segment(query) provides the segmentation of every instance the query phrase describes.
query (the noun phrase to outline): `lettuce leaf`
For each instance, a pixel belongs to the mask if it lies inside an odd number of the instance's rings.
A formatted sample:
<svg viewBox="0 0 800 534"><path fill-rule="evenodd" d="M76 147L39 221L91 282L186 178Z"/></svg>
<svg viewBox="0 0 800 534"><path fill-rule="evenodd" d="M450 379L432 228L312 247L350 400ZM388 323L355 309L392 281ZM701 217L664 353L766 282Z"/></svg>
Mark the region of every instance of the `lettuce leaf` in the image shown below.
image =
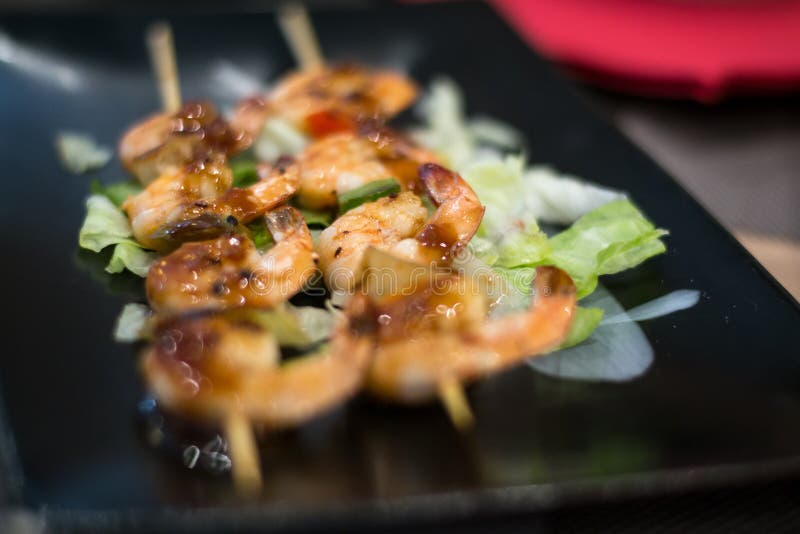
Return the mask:
<svg viewBox="0 0 800 534"><path fill-rule="evenodd" d="M79 233L79 246L94 252L99 252L109 246L116 245L106 269L108 273L118 273L126 269L142 277L146 276L148 268L155 258L154 254L143 249L136 241L132 240L132 233L128 219L122 211L105 194L93 194L86 201L87 213Z"/></svg>
<svg viewBox="0 0 800 534"><path fill-rule="evenodd" d="M554 265L566 271L576 283L579 298L586 296L596 288L598 275L613 274L636 266L650 257L665 252L666 248L660 238L668 233L665 229L657 229L629 200L618 200L602 206L583 216L569 228L553 237L549 241L551 251L541 265Z"/></svg>
<svg viewBox="0 0 800 534"><path fill-rule="evenodd" d="M599 325L604 315L604 310L596 307L586 307L576 306L572 322L570 328L566 337L557 350L565 349L579 344L586 340Z"/></svg>
<svg viewBox="0 0 800 534"><path fill-rule="evenodd" d="M256 324L272 332L280 346L284 347L305 348L318 343L330 337L335 317L331 311L321 308L306 306L294 306L286 302L284 305L271 310L242 310L237 312Z"/></svg>
<svg viewBox="0 0 800 534"><path fill-rule="evenodd" d="M259 136L254 143L253 151L260 161L272 161L283 155L294 155L299 153L308 145L309 141L308 137L290 122L281 118L274 117L267 120Z"/></svg>
<svg viewBox="0 0 800 534"><path fill-rule="evenodd" d="M463 177L470 185L486 208L483 220L477 235L491 238L521 228L520 223L531 222L536 225L535 220L525 215L520 199L523 190L522 177L524 166L524 158L517 156L509 156L503 159L491 159L478 161L465 168L461 173Z"/></svg>
<svg viewBox="0 0 800 534"><path fill-rule="evenodd" d="M116 245L110 260L105 269L106 272L114 274L119 273L126 269L135 274L141 277L146 277L150 267L156 259L157 255L142 248L137 242L130 240L120 242Z"/></svg>
<svg viewBox="0 0 800 534"><path fill-rule="evenodd" d="M420 103L417 109L418 113L425 121L425 126L412 131L412 136L416 141L439 154L448 166L460 171L465 164L474 158L476 147L476 141L467 127L461 90L452 80L445 78L437 78L431 84L427 93Z"/></svg>
<svg viewBox="0 0 800 534"><path fill-rule="evenodd" d="M533 265L541 261L549 251L547 237L540 229L535 218L524 209L524 205L519 202L524 188L522 181L525 160L517 156L509 156L501 160L492 159L476 162L464 171L463 175L486 207L484 218L478 232L479 238L483 238L496 247L491 251L495 258L488 264L507 269ZM483 244L482 249L488 253L489 247Z"/></svg>
<svg viewBox="0 0 800 534"><path fill-rule="evenodd" d="M117 320L113 336L116 342L125 343L129 343L138 341L147 337L147 327L148 321L152 314L150 308L144 304L134 303L128 303L123 308Z"/></svg>
<svg viewBox="0 0 800 534"><path fill-rule="evenodd" d="M586 182L570 175L562 174L547 166L534 166L526 168L522 178L523 188L520 193L524 196L525 210L537 219L546 223L567 225L575 221L580 217L601 206L613 201L625 198L624 193Z"/></svg>
<svg viewBox="0 0 800 534"><path fill-rule="evenodd" d="M55 143L57 153L60 161L64 168L75 174L83 174L103 167L112 159L113 152L110 148L98 145L93 138L85 134L73 132L61 132L56 136Z"/></svg>
<svg viewBox="0 0 800 534"><path fill-rule="evenodd" d="M129 222L124 213L115 206L107 196L98 194L93 194L86 200L87 214L79 234L79 245L83 248L98 252L110 245L119 243L130 238L132 234Z"/></svg>

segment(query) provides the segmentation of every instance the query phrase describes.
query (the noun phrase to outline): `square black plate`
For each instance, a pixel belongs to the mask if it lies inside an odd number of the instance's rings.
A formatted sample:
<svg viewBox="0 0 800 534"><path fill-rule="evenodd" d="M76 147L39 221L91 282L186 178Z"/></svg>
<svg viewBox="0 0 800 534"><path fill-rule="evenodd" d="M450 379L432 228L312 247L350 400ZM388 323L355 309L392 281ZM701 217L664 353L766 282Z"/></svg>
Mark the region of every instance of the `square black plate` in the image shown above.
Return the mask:
<svg viewBox="0 0 800 534"><path fill-rule="evenodd" d="M136 407L143 394L132 350L111 341L113 323L123 303L142 296L139 279L102 275L102 263L78 251L76 242L90 179L65 174L54 159L54 132L70 128L91 132L98 140L116 140L130 123L159 106L142 40L144 27L156 17L140 13L69 16L7 16L0 23L1 210L4 251L1 268L5 298L4 342L0 364L3 405L3 496L8 506L43 517L53 528L146 526L216 528L228 525L283 526L376 525L388 521L411 522L534 509L576 499L599 499L621 494L644 494L743 477L771 476L800 467L800 371L795 328L800 329L798 307L739 245L657 166L599 118L483 4L460 4L317 12L313 18L328 58L404 65L423 83L444 72L464 87L469 110L495 116L522 129L530 141L531 159L630 193L652 220L671 230L668 253L623 276L606 278L605 285L626 308L683 287L703 291L700 303L692 309L640 325L656 351L654 365L641 378L625 383L591 383L549 378L523 366L469 389L478 424L470 438L457 435L438 406L411 410L392 409L361 399L300 429L271 436L263 446L266 491L258 504L238 502L227 479L186 470L178 461L148 447L137 423ZM270 80L293 65L270 13L165 14L174 26L184 93L189 97L217 96L220 82L209 77L213 66L225 60ZM116 161L100 175L107 182L124 176Z"/></svg>

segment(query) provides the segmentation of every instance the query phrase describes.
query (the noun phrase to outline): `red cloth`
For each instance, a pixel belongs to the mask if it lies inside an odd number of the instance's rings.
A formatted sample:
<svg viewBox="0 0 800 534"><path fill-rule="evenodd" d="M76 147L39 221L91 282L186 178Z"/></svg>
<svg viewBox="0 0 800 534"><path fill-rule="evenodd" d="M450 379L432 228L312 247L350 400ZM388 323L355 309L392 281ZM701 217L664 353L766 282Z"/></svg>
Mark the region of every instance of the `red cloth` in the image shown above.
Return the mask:
<svg viewBox="0 0 800 534"><path fill-rule="evenodd" d="M711 102L729 93L749 93L800 88L800 1L774 0L491 0L495 7L526 41L546 55L569 66L590 80L613 89L654 96L688 97Z"/></svg>

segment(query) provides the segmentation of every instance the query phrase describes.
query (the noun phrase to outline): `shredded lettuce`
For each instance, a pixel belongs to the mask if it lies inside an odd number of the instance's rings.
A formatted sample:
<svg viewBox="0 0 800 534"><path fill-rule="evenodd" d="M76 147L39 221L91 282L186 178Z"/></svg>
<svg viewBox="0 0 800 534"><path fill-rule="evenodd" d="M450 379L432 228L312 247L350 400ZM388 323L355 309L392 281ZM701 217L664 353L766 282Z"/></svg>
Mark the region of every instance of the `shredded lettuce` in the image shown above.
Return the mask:
<svg viewBox="0 0 800 534"><path fill-rule="evenodd" d="M586 182L572 176L560 174L548 166L534 166L525 170L522 178L523 186L522 192L526 212L541 221L554 224L570 224L587 213L607 203L625 198L623 193Z"/></svg>
<svg viewBox="0 0 800 534"><path fill-rule="evenodd" d="M83 174L104 167L110 160L113 154L111 149L98 145L93 138L85 134L73 132L61 132L56 136L55 143L57 153L62 164L67 170L75 174Z"/></svg>
<svg viewBox="0 0 800 534"><path fill-rule="evenodd" d="M651 224L622 192L592 184L573 176L561 174L547 166L528 166L519 152L524 143L520 133L498 121L485 118L470 120L465 114L461 91L455 83L446 79L436 79L418 108L425 124L411 133L416 140L440 155L445 163L457 170L472 187L486 208L484 219L468 250L471 256L460 264L474 270L476 263L491 269L504 280L501 298L497 299L493 314L501 314L519 310L528 304L535 267L542 265L554 265L566 271L574 279L580 298L588 295L596 288L598 276L615 273L635 266L652 256L666 251L660 238L667 233ZM602 318L603 310L595 308L578 308L570 331L562 348L582 342L595 330ZM573 226L550 238L540 229L539 222Z"/></svg>
<svg viewBox="0 0 800 534"><path fill-rule="evenodd" d="M82 248L98 252L110 245L119 243L130 238L132 234L129 222L124 213L116 207L106 195L93 194L86 200L87 214L79 234L79 243Z"/></svg>
<svg viewBox="0 0 800 534"><path fill-rule="evenodd" d="M336 317L335 314L327 309L310 306L290 306L290 311L294 314L298 321L300 328L305 334L310 344L315 344L328 339L331 335Z"/></svg>
<svg viewBox="0 0 800 534"><path fill-rule="evenodd" d="M425 123L424 127L412 131L412 137L421 144L438 153L447 165L459 171L469 161L473 159L476 148L476 142L467 125L463 107L463 96L460 89L452 80L445 78L438 78L432 82L428 92L421 101L417 109Z"/></svg>
<svg viewBox="0 0 800 534"><path fill-rule="evenodd" d="M94 252L99 252L109 246L116 245L106 269L108 273L118 273L126 269L144 278L150 265L155 258L154 254L146 251L136 242L131 239L132 234L129 222L124 213L113 203L109 197L101 194L93 194L86 201L87 213L79 235L79 246Z"/></svg>
<svg viewBox="0 0 800 534"><path fill-rule="evenodd" d="M144 304L134 303L128 303L123 308L117 320L114 332L114 339L119 342L124 343L134 342L143 339L147 336L147 324L151 314L150 308Z"/></svg>
<svg viewBox="0 0 800 534"><path fill-rule="evenodd" d="M509 125L495 119L488 117L477 117L469 121L468 128L476 142L480 144L488 144L500 148L510 150L519 149L523 144L523 137L521 133Z"/></svg>
<svg viewBox="0 0 800 534"><path fill-rule="evenodd" d="M332 330L335 317L328 309L306 306L294 306L287 303L282 306L271 310L245 310L241 312L250 320L273 333L279 345L286 347L299 348L305 348L325 340L329 338Z"/></svg>
<svg viewBox="0 0 800 534"><path fill-rule="evenodd" d="M267 119L261 132L254 145L253 150L258 159L262 161L271 161L283 155L294 155L300 153L309 143L308 137L289 121L281 118L274 117Z"/></svg>
<svg viewBox="0 0 800 534"><path fill-rule="evenodd" d="M586 307L576 306L570 328L566 337L558 348L559 350L568 348L579 344L586 340L599 325L604 315L604 310L596 307Z"/></svg>
<svg viewBox="0 0 800 534"><path fill-rule="evenodd" d="M524 162L521 157L508 156L504 159L486 160L477 162L468 167L463 173L464 178L468 181L486 207L484 218L478 232L477 247L472 248L476 254L489 264L510 274L505 270L534 265L542 261L551 252L546 234L540 229L535 218L520 201L524 187L522 180ZM521 289L526 280L515 275L511 282Z"/></svg>
<svg viewBox="0 0 800 534"><path fill-rule="evenodd" d="M126 269L135 274L141 277L146 277L150 267L156 259L156 254L143 249L137 242L130 240L119 242L115 247L109 262L105 268L106 272L114 274L119 273Z"/></svg>
<svg viewBox="0 0 800 534"><path fill-rule="evenodd" d="M487 207L486 220L490 226L496 226L497 218L495 214L513 214L516 218L525 213L526 224L530 220L556 224L570 224L586 213L604 204L625 197L622 193L583 181L575 177L561 174L546 166L526 167L522 155L503 157L503 152L519 153L524 140L519 132L499 121L485 117L469 120L464 113L462 92L453 81L441 78L433 81L427 94L418 108L425 125L411 132L417 141L438 153L449 166L460 172L475 189Z"/></svg>

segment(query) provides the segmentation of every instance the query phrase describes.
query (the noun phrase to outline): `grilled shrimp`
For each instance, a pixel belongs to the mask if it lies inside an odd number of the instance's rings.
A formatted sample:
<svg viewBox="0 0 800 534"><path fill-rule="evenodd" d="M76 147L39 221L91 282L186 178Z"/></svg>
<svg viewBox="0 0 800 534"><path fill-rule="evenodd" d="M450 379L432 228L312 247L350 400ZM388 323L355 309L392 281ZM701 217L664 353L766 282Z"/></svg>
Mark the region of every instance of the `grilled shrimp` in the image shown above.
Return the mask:
<svg viewBox="0 0 800 534"><path fill-rule="evenodd" d="M557 346L565 337L572 320L576 299L575 283L564 272L554 267L538 267L534 281L534 296L530 308L525 312L488 320L481 316L481 298L477 292L471 291L467 280L455 278L433 291L430 284L406 298L374 303L372 308L361 308L372 314L377 325L378 339L365 384L366 389L375 396L400 403L418 403L434 398L440 385L448 381L467 383L517 364L523 359L541 354Z"/></svg>
<svg viewBox="0 0 800 534"><path fill-rule="evenodd" d="M223 156L217 155L205 161L199 161L166 173L151 183L139 194L128 198L123 204L123 208L130 218L134 237L145 247L160 251L170 250L182 242L213 237L229 230L238 223L247 223L289 199L296 190L299 178L297 166L286 158L279 159L274 166L262 163L258 169L260 180L247 188L232 188L233 175Z"/></svg>
<svg viewBox="0 0 800 534"><path fill-rule="evenodd" d="M163 174L174 171L180 167L195 160L202 160L214 153L231 154L244 149L250 144L250 138L245 132L231 127L226 121L219 116L213 105L207 102L193 102L185 105L174 114L158 113L136 124L127 131L119 143L119 154L125 168L136 176L142 184L146 185Z"/></svg>
<svg viewBox="0 0 800 534"><path fill-rule="evenodd" d="M228 233L212 240L186 243L151 266L146 281L147 295L152 307L159 312L175 313L196 310L242 308L270 308L287 300L302 289L305 284L316 272L316 255L310 233L300 212L290 206L283 206L265 215L266 225L277 244L262 254L247 235Z"/></svg>
<svg viewBox="0 0 800 534"><path fill-rule="evenodd" d="M369 245L424 265L447 264L452 257L467 244L479 227L484 210L473 190L459 175L434 164L425 164L418 169L422 185L438 208L426 222L427 212L419 197L409 191L361 205L347 212L321 233L317 243L321 268L328 286L333 292L352 292L361 277L363 256Z"/></svg>
<svg viewBox="0 0 800 534"><path fill-rule="evenodd" d="M314 137L320 137L331 133L352 130L356 128L359 121L371 118L390 118L409 106L416 98L418 90L415 84L405 76L388 70L370 70L354 65L341 65L308 71L299 71L292 73L279 82L267 97L253 97L242 102L237 109L231 122L237 128L256 138L268 117L279 117L287 120Z"/></svg>
<svg viewBox="0 0 800 534"><path fill-rule="evenodd" d="M309 145L298 158L301 167L298 200L303 206L313 209L328 209L337 207L337 195L354 189L367 183L391 177L396 179L404 189L415 190L418 168L421 164L438 161L435 155L417 146L398 134L372 125L364 125L357 134L351 132L334 134Z"/></svg>
<svg viewBox="0 0 800 534"><path fill-rule="evenodd" d="M317 353L281 363L277 345L272 334L242 315L227 314L223 315L194 315L174 317L161 322L157 329L155 341L144 353L141 368L150 389L162 405L175 412L212 421L220 421L233 412L241 413L252 421L274 428L294 426L328 410L352 396L361 385L371 350L371 339L361 331L359 323L344 320L336 327L329 345Z"/></svg>

